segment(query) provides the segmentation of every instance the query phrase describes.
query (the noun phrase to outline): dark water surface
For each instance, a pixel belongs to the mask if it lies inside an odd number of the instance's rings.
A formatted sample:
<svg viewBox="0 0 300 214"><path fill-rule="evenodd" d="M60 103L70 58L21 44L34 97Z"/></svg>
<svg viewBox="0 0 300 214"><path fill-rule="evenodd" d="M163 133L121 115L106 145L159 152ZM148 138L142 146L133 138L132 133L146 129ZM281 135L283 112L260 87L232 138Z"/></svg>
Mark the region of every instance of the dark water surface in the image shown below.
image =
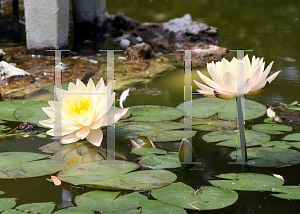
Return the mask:
<svg viewBox="0 0 300 214"><path fill-rule="evenodd" d="M218 45L231 49L250 49L249 56L265 57L266 66L272 61L274 61L271 73L281 70L280 74L271 84L267 92L261 95L250 98L263 104L272 104L280 102L289 103L300 99L300 75L299 71L300 63L300 16L299 12L300 6L300 1L287 0L283 1L277 0L268 1L264 0L245 1L231 0L210 1L206 0L187 0L183 1L175 0L146 0L107 0L107 10L111 15L121 12L139 22L164 22L174 18L178 18L190 12L194 21L204 22L219 29L219 33L223 41ZM176 169L170 170L178 175L178 180L192 186L194 188L198 188L203 185L210 185L206 180L215 179L214 175L225 173L242 172L242 166L227 164L231 160L228 155L233 149L217 146L204 142L200 137L207 132L199 131L193 139L193 144L202 168L199 170L189 171L182 169ZM5 191L7 197L18 197L17 204L54 201L60 208L70 206L75 196L89 190L74 189L66 192L62 187L56 187L45 179L50 176L45 176L37 178L10 180L0 180L0 190ZM244 214L260 213L267 214L300 213L300 201L281 199L271 196L271 192L236 191L240 194L238 201L229 207L219 210L197 212L188 210L189 213ZM178 68L161 74L154 78L147 86L166 90L170 93L160 95L142 94L132 91L125 102L124 107L136 105L151 105L176 106L183 101L183 68ZM53 141L49 137L42 140L38 138L9 138L1 141L4 146L0 147L0 151L22 151L39 152L38 148ZM289 167L271 168L250 167L250 172L268 174L274 173L284 176L286 185L300 185L300 163ZM128 155L128 160L134 160L130 153L129 141L117 141L116 148ZM180 142L172 143L158 143L158 147L176 151L179 146ZM246 123L246 127L263 122L264 116ZM200 80L196 72L199 69L207 74L204 68L193 68L193 79ZM144 82L131 85L138 89L145 88ZM297 61L292 62L283 60L283 56L293 58ZM300 126L294 126L294 132L300 132ZM275 140L279 140L284 136L278 135ZM10 123L13 128L18 123ZM229 59L236 55L232 53ZM197 87L193 85L193 92ZM195 95L193 99L201 97Z"/></svg>

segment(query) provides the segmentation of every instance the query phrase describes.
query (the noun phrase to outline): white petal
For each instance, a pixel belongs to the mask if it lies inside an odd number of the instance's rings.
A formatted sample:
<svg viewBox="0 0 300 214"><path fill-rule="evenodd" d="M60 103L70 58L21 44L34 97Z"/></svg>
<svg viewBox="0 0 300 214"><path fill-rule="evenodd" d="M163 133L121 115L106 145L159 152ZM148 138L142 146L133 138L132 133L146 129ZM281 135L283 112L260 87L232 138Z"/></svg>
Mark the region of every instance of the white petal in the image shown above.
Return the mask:
<svg viewBox="0 0 300 214"><path fill-rule="evenodd" d="M80 138L80 139L84 139L89 133L90 132L90 128L88 127L83 127L83 128L76 132L76 136Z"/></svg>
<svg viewBox="0 0 300 214"><path fill-rule="evenodd" d="M67 144L75 142L79 140L80 139L76 134L76 132L74 132L62 138L61 141L62 144Z"/></svg>
<svg viewBox="0 0 300 214"><path fill-rule="evenodd" d="M39 121L39 123L45 126L53 129L54 127L54 120L52 119L49 119L45 120Z"/></svg>
<svg viewBox="0 0 300 214"><path fill-rule="evenodd" d="M200 77L205 83L211 87L216 89L219 90L222 88L216 83L209 78L204 75L199 71L197 71L197 72Z"/></svg>
<svg viewBox="0 0 300 214"><path fill-rule="evenodd" d="M89 142L98 147L100 146L103 138L103 134L101 130L102 129L91 129L88 136L86 138Z"/></svg>
<svg viewBox="0 0 300 214"><path fill-rule="evenodd" d="M114 117L109 117L109 118L105 115L100 119L103 119L103 123L102 126L106 126L114 123L118 121L122 116L126 114L129 109L130 108L125 108L127 109L115 109L113 113L113 110L110 110L107 114L109 115L114 113Z"/></svg>

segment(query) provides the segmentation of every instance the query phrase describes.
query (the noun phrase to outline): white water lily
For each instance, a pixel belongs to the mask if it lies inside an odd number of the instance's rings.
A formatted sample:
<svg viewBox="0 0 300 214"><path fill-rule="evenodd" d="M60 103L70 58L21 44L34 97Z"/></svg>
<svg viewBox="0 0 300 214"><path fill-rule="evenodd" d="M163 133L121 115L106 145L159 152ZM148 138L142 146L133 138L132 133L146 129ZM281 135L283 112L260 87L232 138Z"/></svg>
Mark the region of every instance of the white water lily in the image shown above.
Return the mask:
<svg viewBox="0 0 300 214"><path fill-rule="evenodd" d="M244 80L241 82L246 84L244 90L245 94L251 96L258 95L265 92L272 81L276 78L280 71L278 71L267 78L272 66L273 62L269 64L264 72L264 65L263 58L257 58L256 59L254 55L251 63L249 59L247 54L243 59L239 59L233 58L230 62L224 58L218 62L207 63L207 68L212 80L204 75L199 71L197 71L200 77L208 86L200 83L194 80L195 84L202 90L196 90L201 94L208 97L218 98L225 99L231 99L244 94L238 94L238 89L242 85L238 85L237 77L238 67L243 66L244 72Z"/></svg>
<svg viewBox="0 0 300 214"><path fill-rule="evenodd" d="M81 80L77 79L76 85L69 82L68 91L62 90L61 99L58 101L48 101L50 107L44 107L43 110L51 119L40 121L41 124L52 129L46 132L51 136L55 136L54 130L55 110L55 102L61 103L61 112L62 134L63 138L61 140L61 144L69 144L85 138L91 143L96 146L100 146L103 138L103 134L100 128L102 126L106 126L117 122L130 108L122 109L114 109L107 111L112 106L115 97L115 93L110 94L111 85L106 87L102 78L101 78L96 86L95 85L91 78L86 86ZM108 118L107 115L113 114L114 110L114 117ZM72 93L79 93L77 94L70 94ZM96 94L94 93L103 93L101 94ZM95 94L88 94L93 93Z"/></svg>
<svg viewBox="0 0 300 214"><path fill-rule="evenodd" d="M120 97L120 107L123 108L123 103L126 99L129 94L129 89L130 91L129 87L127 90L123 91Z"/></svg>

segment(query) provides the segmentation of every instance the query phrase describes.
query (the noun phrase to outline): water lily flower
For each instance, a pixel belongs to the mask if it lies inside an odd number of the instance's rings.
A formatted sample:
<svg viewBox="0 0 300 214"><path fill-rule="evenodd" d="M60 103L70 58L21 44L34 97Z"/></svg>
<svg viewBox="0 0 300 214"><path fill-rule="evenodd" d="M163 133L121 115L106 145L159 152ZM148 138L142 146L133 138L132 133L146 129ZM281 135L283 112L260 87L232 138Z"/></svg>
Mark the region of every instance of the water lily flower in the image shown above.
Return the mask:
<svg viewBox="0 0 300 214"><path fill-rule="evenodd" d="M48 101L50 107L44 107L43 110L51 119L40 121L41 124L52 129L46 132L51 136L55 136L54 130L55 110L55 102L61 103L61 112L62 134L63 138L61 140L61 144L69 144L85 138L91 143L96 146L100 146L103 138L103 134L100 128L102 126L106 126L117 122L130 108L114 109L107 111L112 106L115 97L115 93L110 94L111 84L106 87L102 78L95 87L93 80L89 79L87 86L81 81L78 78L76 84L69 82L68 91L62 90L62 95L59 101ZM106 114L110 115L114 110L114 117L108 118ZM77 94L70 94L72 93L79 93ZM96 93L103 93L101 94L94 94Z"/></svg>
<svg viewBox="0 0 300 214"><path fill-rule="evenodd" d="M264 93L267 89L270 83L276 78L280 71L278 71L267 78L272 66L273 62L269 64L264 72L264 65L263 58L256 58L254 55L251 63L249 59L247 54L243 59L239 59L233 58L230 62L224 58L218 62L207 63L207 68L212 80L204 75L199 71L197 71L200 77L208 86L200 83L194 80L195 84L202 90L196 90L201 94L208 97L218 98L225 99L231 99L241 95L244 95L238 93L238 89L243 85L237 82L237 77L238 67L243 66L244 72L244 81L241 83L245 83L244 94L245 94L251 96L258 95Z"/></svg>

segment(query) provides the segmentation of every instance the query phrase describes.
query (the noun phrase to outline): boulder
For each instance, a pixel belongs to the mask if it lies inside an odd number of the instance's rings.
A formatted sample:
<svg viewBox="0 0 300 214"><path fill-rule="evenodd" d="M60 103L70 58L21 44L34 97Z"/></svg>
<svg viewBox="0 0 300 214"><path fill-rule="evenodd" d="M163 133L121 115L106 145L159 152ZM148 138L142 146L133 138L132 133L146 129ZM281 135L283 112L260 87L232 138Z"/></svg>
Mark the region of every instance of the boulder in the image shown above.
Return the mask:
<svg viewBox="0 0 300 214"><path fill-rule="evenodd" d="M4 61L1 61L0 64L0 83L3 84L8 85L13 83L15 84L19 83L24 84L28 83L29 84L33 82L34 81L34 77L24 70L22 69L20 69Z"/></svg>
<svg viewBox="0 0 300 214"><path fill-rule="evenodd" d="M127 56L128 59L140 59L138 58L148 59L154 56L154 51L153 51L151 46L150 45L143 42L135 45L131 47L123 53Z"/></svg>

